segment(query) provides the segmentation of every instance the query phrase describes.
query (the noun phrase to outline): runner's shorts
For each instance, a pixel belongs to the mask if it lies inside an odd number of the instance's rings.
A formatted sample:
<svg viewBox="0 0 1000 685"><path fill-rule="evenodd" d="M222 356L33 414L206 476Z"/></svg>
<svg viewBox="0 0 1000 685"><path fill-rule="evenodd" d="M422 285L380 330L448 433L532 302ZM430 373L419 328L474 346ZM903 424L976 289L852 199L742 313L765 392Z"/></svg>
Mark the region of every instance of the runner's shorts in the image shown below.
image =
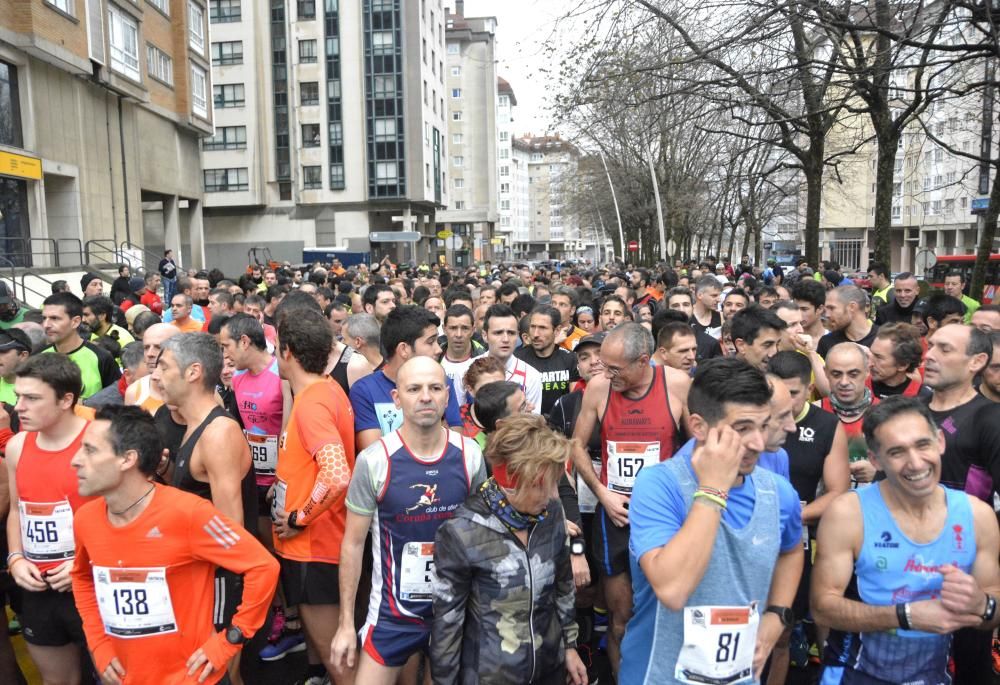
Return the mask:
<svg viewBox="0 0 1000 685"><path fill-rule="evenodd" d="M49 589L39 592L25 591L21 593L22 599L21 613L19 617L22 624L24 639L30 644L43 647L62 647L73 643L85 646L86 642L81 619L75 605L72 592L59 592Z"/></svg>
<svg viewBox="0 0 1000 685"><path fill-rule="evenodd" d="M621 527L616 526L606 514L602 506L598 505L595 510L591 548L594 556L597 560L600 572L604 576L608 577L630 572L629 557L629 526Z"/></svg>
<svg viewBox="0 0 1000 685"><path fill-rule="evenodd" d="M287 606L295 606L300 604L313 605L336 605L340 603L339 588L339 565L323 562L305 562L279 557L281 568L281 581Z"/></svg>
<svg viewBox="0 0 1000 685"><path fill-rule="evenodd" d="M377 624L366 623L360 633L362 644L366 653L379 664L391 667L400 667L405 665L410 656L416 653L429 653L430 629L429 624L422 628L415 626L402 627L383 621Z"/></svg>

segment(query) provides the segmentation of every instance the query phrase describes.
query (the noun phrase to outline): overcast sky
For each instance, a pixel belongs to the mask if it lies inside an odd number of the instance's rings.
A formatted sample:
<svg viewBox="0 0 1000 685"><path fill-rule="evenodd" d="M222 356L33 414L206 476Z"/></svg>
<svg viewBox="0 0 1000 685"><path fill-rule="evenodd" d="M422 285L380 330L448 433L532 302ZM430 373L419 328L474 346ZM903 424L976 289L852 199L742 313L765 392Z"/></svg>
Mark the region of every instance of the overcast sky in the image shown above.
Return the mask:
<svg viewBox="0 0 1000 685"><path fill-rule="evenodd" d="M537 71L546 65L547 58L543 46L554 30L555 21L570 4L569 0L465 0L465 13L466 17L493 16L497 17L497 34L498 74L510 83L517 99L516 130L519 134L533 133L540 136L548 127L549 118L545 110L547 103L547 93L555 90L555 85L546 83L543 75ZM454 7L454 0L445 0L444 5Z"/></svg>

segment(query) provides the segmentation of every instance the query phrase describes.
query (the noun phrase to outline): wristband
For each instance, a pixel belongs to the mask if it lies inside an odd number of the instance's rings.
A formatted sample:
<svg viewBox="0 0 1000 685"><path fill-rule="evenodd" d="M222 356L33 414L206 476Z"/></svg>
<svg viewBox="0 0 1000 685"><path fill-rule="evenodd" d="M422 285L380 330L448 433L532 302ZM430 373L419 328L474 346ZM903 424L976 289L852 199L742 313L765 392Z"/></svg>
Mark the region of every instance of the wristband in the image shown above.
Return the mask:
<svg viewBox="0 0 1000 685"><path fill-rule="evenodd" d="M7 564L7 570L9 574L18 561L27 561L27 559L22 555L15 558L14 560Z"/></svg>
<svg viewBox="0 0 1000 685"><path fill-rule="evenodd" d="M694 493L693 497L694 501L702 501L716 507L721 511L727 508L726 499L699 490Z"/></svg>
<svg viewBox="0 0 1000 685"><path fill-rule="evenodd" d="M728 500L728 492L707 486L699 486L697 490L700 492L703 492L709 495L712 495L724 500Z"/></svg>
<svg viewBox="0 0 1000 685"><path fill-rule="evenodd" d="M24 557L24 553L19 551L15 551L9 553L6 558L6 565L9 567L13 558L16 557Z"/></svg>
<svg viewBox="0 0 1000 685"><path fill-rule="evenodd" d="M290 528L297 530L303 530L305 527L305 525L299 524L297 520L298 511L297 510L290 512L287 519L287 523Z"/></svg>
<svg viewBox="0 0 1000 685"><path fill-rule="evenodd" d="M987 603L986 610L981 616L982 621L985 623L992 621L995 617L997 609L997 602L992 596L987 593L986 595Z"/></svg>
<svg viewBox="0 0 1000 685"><path fill-rule="evenodd" d="M912 630L911 618L908 603L899 603L895 605L897 620L900 628L907 630Z"/></svg>

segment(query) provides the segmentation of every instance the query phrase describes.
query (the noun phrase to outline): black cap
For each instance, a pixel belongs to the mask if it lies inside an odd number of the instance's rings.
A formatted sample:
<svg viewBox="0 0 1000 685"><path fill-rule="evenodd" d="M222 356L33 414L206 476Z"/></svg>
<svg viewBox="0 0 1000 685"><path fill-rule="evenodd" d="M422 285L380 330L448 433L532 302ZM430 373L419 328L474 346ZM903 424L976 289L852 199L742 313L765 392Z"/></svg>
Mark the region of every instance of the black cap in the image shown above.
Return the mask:
<svg viewBox="0 0 1000 685"><path fill-rule="evenodd" d="M603 342L607 334L606 332L602 331L585 336L579 340L574 350L578 350L585 345L594 344L600 346Z"/></svg>
<svg viewBox="0 0 1000 685"><path fill-rule="evenodd" d="M14 328L4 330L0 330L0 352L4 352L17 349L30 353L32 350L32 344L30 338L24 331Z"/></svg>
<svg viewBox="0 0 1000 685"><path fill-rule="evenodd" d="M85 291L90 283L94 280L102 280L100 276L96 274L92 273L86 273L81 279L81 291Z"/></svg>

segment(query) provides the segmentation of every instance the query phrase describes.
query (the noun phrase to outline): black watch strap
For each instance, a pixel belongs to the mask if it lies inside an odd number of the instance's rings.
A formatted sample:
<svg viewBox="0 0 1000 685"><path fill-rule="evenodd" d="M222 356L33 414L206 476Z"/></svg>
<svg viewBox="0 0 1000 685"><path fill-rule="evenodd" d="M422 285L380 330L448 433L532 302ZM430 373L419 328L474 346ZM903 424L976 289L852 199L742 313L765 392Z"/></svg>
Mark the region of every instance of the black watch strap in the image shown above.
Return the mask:
<svg viewBox="0 0 1000 685"><path fill-rule="evenodd" d="M297 510L296 510L289 513L287 521L289 527L297 530L301 530L305 528L305 526L298 523L297 518Z"/></svg>
<svg viewBox="0 0 1000 685"><path fill-rule="evenodd" d="M986 611L982 614L981 618L984 623L987 623L995 619L997 608L997 602L995 598L988 594L986 594L987 602Z"/></svg>
<svg viewBox="0 0 1000 685"><path fill-rule="evenodd" d="M790 608L774 605L770 605L765 609L765 613L773 613L777 615L786 628L794 626L795 621L793 612Z"/></svg>

